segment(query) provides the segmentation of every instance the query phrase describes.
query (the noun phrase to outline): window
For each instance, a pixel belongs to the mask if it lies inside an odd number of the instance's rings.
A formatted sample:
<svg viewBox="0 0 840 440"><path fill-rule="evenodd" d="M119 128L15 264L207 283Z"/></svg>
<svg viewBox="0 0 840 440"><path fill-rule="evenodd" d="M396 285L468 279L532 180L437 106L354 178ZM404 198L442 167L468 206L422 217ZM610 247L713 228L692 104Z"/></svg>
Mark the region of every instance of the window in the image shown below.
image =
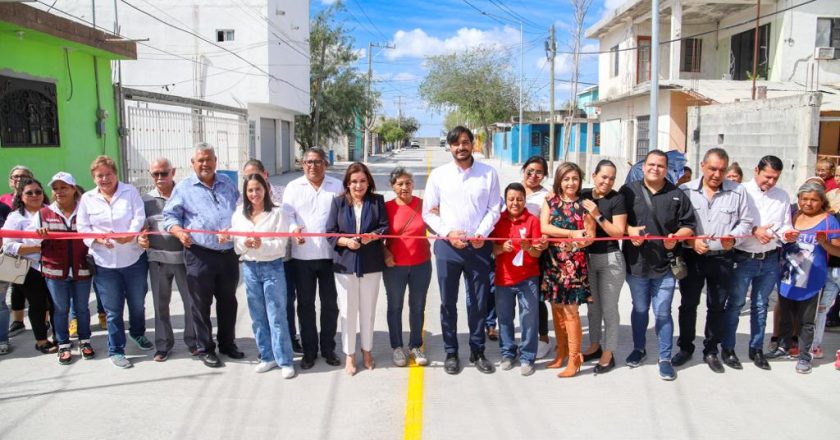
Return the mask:
<svg viewBox="0 0 840 440"><path fill-rule="evenodd" d="M840 52L840 18L817 18L817 27L815 47L832 47L838 49ZM837 59L838 54L834 55Z"/></svg>
<svg viewBox="0 0 840 440"><path fill-rule="evenodd" d="M611 77L616 77L619 73L619 46L615 44L610 50L610 55L612 68L611 73Z"/></svg>
<svg viewBox="0 0 840 440"><path fill-rule="evenodd" d="M755 29L748 29L750 30L731 36L730 61L730 75L733 80L748 80L752 78L754 48L755 36ZM770 24L768 23L759 27L758 73L757 78L762 79L768 79L770 40Z"/></svg>
<svg viewBox="0 0 840 440"><path fill-rule="evenodd" d="M234 40L234 30L226 29L222 29L224 30L217 30L216 32L216 36L217 42L232 41Z"/></svg>
<svg viewBox="0 0 840 440"><path fill-rule="evenodd" d="M636 162L644 160L649 151L650 146L649 131L650 116L639 116L637 119L637 130L636 153Z"/></svg>
<svg viewBox="0 0 840 440"><path fill-rule="evenodd" d="M531 136L531 145L529 146L541 146L542 144L542 132L538 131L532 131Z"/></svg>
<svg viewBox="0 0 840 440"><path fill-rule="evenodd" d="M691 38L682 40L681 57L682 55L681 70L683 72L701 72L701 63L702 41L701 39Z"/></svg>
<svg viewBox="0 0 840 440"><path fill-rule="evenodd" d="M642 36L644 37L638 37L637 44L637 65L636 80L637 84L649 81L651 77L650 66L651 68L651 37Z"/></svg>
<svg viewBox="0 0 840 440"><path fill-rule="evenodd" d="M0 146L5 147L28 147L59 146L59 133L57 111L56 88L55 83L23 79L0 75Z"/></svg>

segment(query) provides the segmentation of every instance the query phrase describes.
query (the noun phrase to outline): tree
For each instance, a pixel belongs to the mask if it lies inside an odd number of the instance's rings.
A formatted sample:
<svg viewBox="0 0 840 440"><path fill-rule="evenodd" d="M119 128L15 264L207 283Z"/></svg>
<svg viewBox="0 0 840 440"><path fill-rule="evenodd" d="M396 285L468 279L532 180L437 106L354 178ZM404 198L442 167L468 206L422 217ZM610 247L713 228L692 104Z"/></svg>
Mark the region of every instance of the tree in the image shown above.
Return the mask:
<svg viewBox="0 0 840 440"><path fill-rule="evenodd" d="M567 107L568 111L564 124L564 161L567 160L567 156L570 148L572 119L576 116L578 82L580 69L580 58L581 40L583 36L584 28L584 21L593 0L570 0L574 10L574 28L572 29L573 45L573 64L570 99ZM582 163L583 155L574 162ZM580 148L576 148L576 155L580 156Z"/></svg>
<svg viewBox="0 0 840 440"><path fill-rule="evenodd" d="M310 41L310 114L296 117L295 122L295 138L303 149L316 146L322 146L329 139L334 139L354 132L356 117L367 118L375 106L376 98L367 96L367 78L353 66L360 56L353 48L353 40L342 26L336 20L336 14L344 8L340 1L318 13L311 22Z"/></svg>
<svg viewBox="0 0 840 440"><path fill-rule="evenodd" d="M408 140L413 132L409 132L405 126L405 119L401 122L393 118L389 118L381 120L383 121L373 130L378 133L386 143L391 144L399 143L401 144Z"/></svg>
<svg viewBox="0 0 840 440"><path fill-rule="evenodd" d="M512 74L504 52L496 52L487 48L478 48L459 53L429 57L426 61L430 71L419 87L420 95L432 108L439 110L456 110L468 120L474 120L484 131L485 139L489 138L489 127L492 123L502 120L507 120L518 111L518 85ZM488 146L486 154L492 154Z"/></svg>

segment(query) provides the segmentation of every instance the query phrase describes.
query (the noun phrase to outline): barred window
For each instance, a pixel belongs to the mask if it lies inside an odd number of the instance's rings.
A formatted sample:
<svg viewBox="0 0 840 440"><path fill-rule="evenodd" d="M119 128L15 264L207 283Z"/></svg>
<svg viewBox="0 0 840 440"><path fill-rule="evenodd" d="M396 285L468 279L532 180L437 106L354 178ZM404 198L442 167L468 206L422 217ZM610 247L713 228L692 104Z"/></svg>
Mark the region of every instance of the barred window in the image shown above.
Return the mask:
<svg viewBox="0 0 840 440"><path fill-rule="evenodd" d="M30 80L0 75L0 147L30 147L59 146L59 137L58 116L55 84L42 81Z"/></svg>

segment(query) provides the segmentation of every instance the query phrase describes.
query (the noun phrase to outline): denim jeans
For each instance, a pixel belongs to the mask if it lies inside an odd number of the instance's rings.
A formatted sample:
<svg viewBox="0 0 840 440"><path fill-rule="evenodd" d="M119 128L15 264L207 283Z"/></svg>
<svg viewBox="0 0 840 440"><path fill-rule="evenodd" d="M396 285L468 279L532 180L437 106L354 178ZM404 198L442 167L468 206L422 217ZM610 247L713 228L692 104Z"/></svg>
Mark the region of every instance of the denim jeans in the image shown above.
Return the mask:
<svg viewBox="0 0 840 440"><path fill-rule="evenodd" d="M420 348L423 344L423 330L425 306L428 288L431 280L432 268L431 260L414 266L396 266L386 268L383 272L383 279L386 291L387 303L387 316L390 344L392 349L403 347L403 334L402 319L406 288L408 288L409 320L410 332L408 348Z"/></svg>
<svg viewBox="0 0 840 440"><path fill-rule="evenodd" d="M646 342L646 333L649 320L649 311L652 305L655 318L655 329L659 342L659 360L670 360L673 342L673 321L671 313L671 307L675 284L675 279L669 272L661 278L647 278L627 274L627 282L630 288L633 306L633 310L631 314L631 321L634 349L639 350L645 350Z"/></svg>
<svg viewBox="0 0 840 440"><path fill-rule="evenodd" d="M92 284L96 301L97 313L105 314L104 308L102 304L98 290L93 282L90 284ZM70 305L70 316L69 314L71 320L77 318L75 314L75 306L73 298L71 296Z"/></svg>
<svg viewBox="0 0 840 440"><path fill-rule="evenodd" d="M293 362L292 345L287 321L286 306L287 297L284 265L282 259L264 262L244 261L242 267L242 271L246 289L247 304L252 321L252 327L261 361L266 362L273 360L280 366L292 366Z"/></svg>
<svg viewBox="0 0 840 440"><path fill-rule="evenodd" d="M7 293L10 289L10 283L2 281L0 281L0 342L8 342L8 331L10 323L10 311L6 302Z"/></svg>
<svg viewBox="0 0 840 440"><path fill-rule="evenodd" d="M148 270L148 262L146 254L142 254L134 264L121 268L107 268L97 265L94 282L99 290L101 299L106 312L108 334L109 356L117 354L124 354L126 341L123 315L126 304L128 305L129 315L129 332L133 338L145 335L145 298L148 288L147 274Z"/></svg>
<svg viewBox="0 0 840 440"><path fill-rule="evenodd" d="M815 333L813 343L814 348L822 345L828 311L834 302L840 290L840 268L831 267L822 292L818 306L815 324Z"/></svg>
<svg viewBox="0 0 840 440"><path fill-rule="evenodd" d="M746 301L746 295L751 286L750 327L750 337L749 348L760 351L763 347L768 308L769 297L775 286L779 283L781 270L779 260L779 251L762 260L747 258L737 258L732 295L725 309L726 321L726 331L721 346L725 349L730 350L734 348L740 313Z"/></svg>
<svg viewBox="0 0 840 440"><path fill-rule="evenodd" d="M92 281L88 279L84 280L76 280L71 278L59 279L45 278L53 302L54 312L54 324L56 339L59 345L70 344L69 325L69 318L71 303L74 308L76 318L78 322L78 336L80 341L89 340L91 336L89 304L88 305Z"/></svg>
<svg viewBox="0 0 840 440"><path fill-rule="evenodd" d="M515 302L519 303L521 334L520 359L523 364L527 363L533 364L536 358L536 353L538 342L538 329L539 321L538 314L539 300L538 277L531 277L517 284L510 286L496 286L496 305L500 330L501 350L502 357L515 358L517 350L514 319L515 309Z"/></svg>

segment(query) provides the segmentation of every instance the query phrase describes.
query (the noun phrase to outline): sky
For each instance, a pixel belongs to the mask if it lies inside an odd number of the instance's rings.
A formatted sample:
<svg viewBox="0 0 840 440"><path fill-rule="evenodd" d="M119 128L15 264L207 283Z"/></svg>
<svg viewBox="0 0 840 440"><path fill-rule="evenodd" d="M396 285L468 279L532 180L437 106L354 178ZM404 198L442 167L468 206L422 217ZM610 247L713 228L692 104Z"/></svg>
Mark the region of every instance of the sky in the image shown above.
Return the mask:
<svg viewBox="0 0 840 440"><path fill-rule="evenodd" d="M414 116L420 123L419 136L439 136L443 127L444 114L431 111L419 97L418 88L427 72L423 62L427 56L452 53L469 47L486 46L508 51L518 79L520 68L520 17L522 22L524 46L523 90L529 91L534 104L525 110L547 110L549 106L549 65L544 48L551 24L556 26L557 51L572 51L573 8L569 0L341 0L345 7L339 18L352 37L361 56L357 63L360 71L367 72L367 48L369 42L392 45L395 49L372 49L373 87L380 92L380 114L396 118L400 106L404 116ZM555 88L555 105L559 106L568 99L570 85L560 81L570 79L572 67L571 55L558 54L555 60ZM628 0L594 0L586 17L584 30L595 23L609 11ZM597 84L597 55L584 55L581 64L581 83ZM332 4L337 0L311 0L311 16ZM583 39L583 51L598 51L598 41ZM581 84L580 90L590 84Z"/></svg>

